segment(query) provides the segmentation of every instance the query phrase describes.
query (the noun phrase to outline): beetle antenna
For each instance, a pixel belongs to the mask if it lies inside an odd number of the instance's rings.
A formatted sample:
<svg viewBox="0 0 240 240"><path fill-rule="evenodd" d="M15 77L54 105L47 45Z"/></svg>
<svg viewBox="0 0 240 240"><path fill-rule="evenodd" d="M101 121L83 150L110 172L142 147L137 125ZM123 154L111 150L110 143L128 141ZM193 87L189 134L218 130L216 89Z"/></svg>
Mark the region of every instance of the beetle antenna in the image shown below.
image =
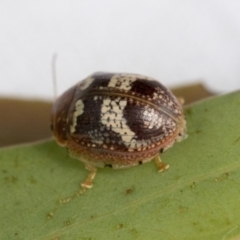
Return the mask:
<svg viewBox="0 0 240 240"><path fill-rule="evenodd" d="M51 62L52 73L53 89L54 99L53 99L55 103L57 96L57 84L56 69L57 53L54 53L52 57L52 64Z"/></svg>

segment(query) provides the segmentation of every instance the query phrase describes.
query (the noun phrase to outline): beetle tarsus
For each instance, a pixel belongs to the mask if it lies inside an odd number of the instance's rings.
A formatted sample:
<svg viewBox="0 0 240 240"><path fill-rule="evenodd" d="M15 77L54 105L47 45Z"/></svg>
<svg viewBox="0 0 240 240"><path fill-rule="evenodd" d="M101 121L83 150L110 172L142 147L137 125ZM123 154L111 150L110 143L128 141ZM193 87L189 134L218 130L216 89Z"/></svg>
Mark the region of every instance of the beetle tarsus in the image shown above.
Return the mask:
<svg viewBox="0 0 240 240"><path fill-rule="evenodd" d="M186 102L185 101L183 97L179 97L177 98L180 104L182 105Z"/></svg>
<svg viewBox="0 0 240 240"><path fill-rule="evenodd" d="M86 169L90 171L90 172L87 177L81 184L82 188L85 189L87 188L88 189L93 187L93 180L95 177L97 170L97 168L92 166L93 165L86 164L85 167Z"/></svg>
<svg viewBox="0 0 240 240"><path fill-rule="evenodd" d="M158 172L162 172L167 170L169 168L169 164L166 164L161 161L160 156L156 156L154 159L156 163L158 170Z"/></svg>

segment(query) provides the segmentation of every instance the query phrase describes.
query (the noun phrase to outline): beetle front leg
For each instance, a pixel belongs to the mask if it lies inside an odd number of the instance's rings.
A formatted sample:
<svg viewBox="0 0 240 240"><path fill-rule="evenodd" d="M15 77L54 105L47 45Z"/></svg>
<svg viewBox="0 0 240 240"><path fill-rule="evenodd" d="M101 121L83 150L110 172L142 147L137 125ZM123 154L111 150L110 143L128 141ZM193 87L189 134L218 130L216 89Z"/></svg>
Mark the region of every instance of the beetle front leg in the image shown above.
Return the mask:
<svg viewBox="0 0 240 240"><path fill-rule="evenodd" d="M180 97L177 97L178 101L182 106L185 102L184 98Z"/></svg>

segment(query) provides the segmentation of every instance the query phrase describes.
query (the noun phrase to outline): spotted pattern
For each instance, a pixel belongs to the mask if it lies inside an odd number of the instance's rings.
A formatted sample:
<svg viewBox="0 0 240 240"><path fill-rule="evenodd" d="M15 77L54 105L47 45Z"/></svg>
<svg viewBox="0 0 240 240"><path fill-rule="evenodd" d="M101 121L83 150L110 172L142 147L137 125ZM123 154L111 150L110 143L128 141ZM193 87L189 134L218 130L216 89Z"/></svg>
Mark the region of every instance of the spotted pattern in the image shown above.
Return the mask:
<svg viewBox="0 0 240 240"><path fill-rule="evenodd" d="M76 129L75 129L77 125L77 119L82 113L83 115L84 109L84 105L81 99L78 99L75 104L75 110L73 114L73 122L71 126L70 127L70 132L73 133L74 133Z"/></svg>
<svg viewBox="0 0 240 240"><path fill-rule="evenodd" d="M125 90L131 90L132 86L132 83L137 80L137 79L136 75L130 74L129 75L123 74L115 74L110 80L108 86L110 88L115 88Z"/></svg>
<svg viewBox="0 0 240 240"><path fill-rule="evenodd" d="M78 86L81 91L82 89L82 91L88 88L92 83L95 79L96 78L89 76L91 77L89 77L84 80L80 82Z"/></svg>
<svg viewBox="0 0 240 240"><path fill-rule="evenodd" d="M101 109L101 123L109 129L110 129L116 133L119 134L122 140L125 145L131 141L135 135L135 133L131 130L127 124L127 120L126 119L123 115L124 110L127 104L127 100L118 97L114 99L109 98L105 99L104 100Z"/></svg>
<svg viewBox="0 0 240 240"><path fill-rule="evenodd" d="M100 72L90 76L76 85L76 89L70 106L68 110L68 117L66 121L68 132L66 137L68 140L68 147L73 156L79 156L82 160L96 166L108 165L120 167L133 165L148 161L160 151L163 151L172 146L174 142L183 139L185 132L185 121L181 106L173 94L164 86L153 78L135 74L116 74Z"/></svg>

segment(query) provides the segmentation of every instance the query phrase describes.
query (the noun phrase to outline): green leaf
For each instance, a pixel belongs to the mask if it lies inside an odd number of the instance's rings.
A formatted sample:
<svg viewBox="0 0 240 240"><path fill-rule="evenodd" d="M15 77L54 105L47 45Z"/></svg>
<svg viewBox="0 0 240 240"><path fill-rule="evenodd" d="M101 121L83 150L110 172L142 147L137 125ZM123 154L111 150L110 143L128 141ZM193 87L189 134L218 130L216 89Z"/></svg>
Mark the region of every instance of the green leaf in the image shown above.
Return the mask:
<svg viewBox="0 0 240 240"><path fill-rule="evenodd" d="M99 169L94 182L94 187L79 196L80 183L88 174L82 163L68 156L66 149L58 147L55 142L51 140L35 144L17 146L0 150L0 169L1 173L0 192L0 239L33 240L46 240L50 239L71 240L79 239L83 240L92 239L130 239L199 240L206 239L215 240L240 239L240 110L240 91L228 95L212 98L195 104L185 109L189 137L182 142L177 144L161 156L163 161L170 164L169 170L163 173L158 173L154 163L148 163L144 165L123 170Z"/></svg>

